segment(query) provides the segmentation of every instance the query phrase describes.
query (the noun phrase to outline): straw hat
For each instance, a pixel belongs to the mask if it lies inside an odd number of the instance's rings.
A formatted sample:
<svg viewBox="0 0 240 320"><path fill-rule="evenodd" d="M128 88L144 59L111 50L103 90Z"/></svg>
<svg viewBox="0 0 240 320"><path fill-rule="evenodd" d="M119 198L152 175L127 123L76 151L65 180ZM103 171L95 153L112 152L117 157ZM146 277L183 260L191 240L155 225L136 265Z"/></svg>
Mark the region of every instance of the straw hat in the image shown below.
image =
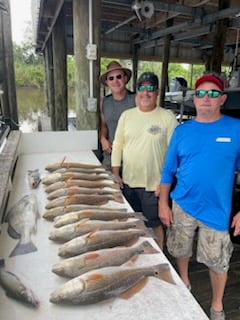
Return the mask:
<svg viewBox="0 0 240 320"><path fill-rule="evenodd" d="M109 72L116 70L123 70L125 74L127 77L127 82L125 83L128 83L131 77L132 73L132 71L130 69L123 67L122 66L119 62L115 61L113 61L108 64L108 65L105 72L100 76L100 80L102 83L102 84L106 85L107 76Z"/></svg>

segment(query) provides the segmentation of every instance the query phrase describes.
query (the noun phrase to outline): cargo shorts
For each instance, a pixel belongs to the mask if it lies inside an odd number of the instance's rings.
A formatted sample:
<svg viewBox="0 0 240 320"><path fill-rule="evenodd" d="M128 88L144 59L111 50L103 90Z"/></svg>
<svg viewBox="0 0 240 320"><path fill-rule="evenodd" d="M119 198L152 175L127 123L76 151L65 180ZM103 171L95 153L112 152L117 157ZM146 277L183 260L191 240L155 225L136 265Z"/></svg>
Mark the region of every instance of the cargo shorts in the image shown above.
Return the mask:
<svg viewBox="0 0 240 320"><path fill-rule="evenodd" d="M212 229L203 224L188 214L179 206L173 200L173 224L167 231L167 248L170 254L176 258L185 257L191 257L193 253L193 243L196 234L196 230L198 229L197 238L197 246L196 257L197 261L204 264L216 273L224 273L228 271L229 267L229 263L233 250L233 246L228 231L222 232Z"/></svg>

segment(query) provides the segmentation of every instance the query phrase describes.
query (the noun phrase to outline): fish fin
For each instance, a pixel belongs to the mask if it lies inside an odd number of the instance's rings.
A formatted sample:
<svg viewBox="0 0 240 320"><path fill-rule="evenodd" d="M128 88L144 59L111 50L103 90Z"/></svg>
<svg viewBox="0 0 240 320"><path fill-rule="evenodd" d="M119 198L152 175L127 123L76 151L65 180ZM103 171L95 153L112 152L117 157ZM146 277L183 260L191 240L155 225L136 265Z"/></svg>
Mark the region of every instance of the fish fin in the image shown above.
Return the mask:
<svg viewBox="0 0 240 320"><path fill-rule="evenodd" d="M171 274L169 265L167 263L163 263L156 266L155 273L155 277L156 277L162 280L172 284L176 284L172 277L172 274Z"/></svg>
<svg viewBox="0 0 240 320"><path fill-rule="evenodd" d="M143 279L138 282L133 286L129 289L121 294L119 297L123 299L127 299L126 300L130 298L135 294L141 290L142 290L143 287L147 284L148 280L148 278L145 278Z"/></svg>
<svg viewBox="0 0 240 320"><path fill-rule="evenodd" d="M74 194L72 195L67 196L65 202L64 203L64 207L66 207L71 204L75 202L74 201L75 195Z"/></svg>
<svg viewBox="0 0 240 320"><path fill-rule="evenodd" d="M37 249L35 245L30 241L31 242L25 243L23 244L19 242L15 248L14 249L9 256L10 257L16 256L18 255L22 255L30 253L37 251Z"/></svg>
<svg viewBox="0 0 240 320"><path fill-rule="evenodd" d="M90 220L89 218L84 218L80 220L77 225L80 226L84 225L84 224Z"/></svg>
<svg viewBox="0 0 240 320"><path fill-rule="evenodd" d="M21 235L15 231L15 229L10 225L8 225L8 229L7 229L9 236L13 238L14 239L20 239Z"/></svg>
<svg viewBox="0 0 240 320"><path fill-rule="evenodd" d="M159 251L150 244L149 241L145 240L147 241L142 242L139 247L141 249L142 247L143 252L141 253L148 254L157 253L161 252Z"/></svg>
<svg viewBox="0 0 240 320"><path fill-rule="evenodd" d="M93 253L86 254L84 258L84 260L89 260L93 259L93 260L99 257L100 255L100 254L96 252L91 252Z"/></svg>
<svg viewBox="0 0 240 320"><path fill-rule="evenodd" d="M100 230L100 227L95 228L94 230L87 234L86 238L92 238L95 234L97 232Z"/></svg>
<svg viewBox="0 0 240 320"><path fill-rule="evenodd" d="M64 156L64 157L60 163L60 165L61 167L66 160L66 156Z"/></svg>
<svg viewBox="0 0 240 320"><path fill-rule="evenodd" d="M113 194L114 201L121 203L124 203L124 198L123 200L122 194L118 195L119 194Z"/></svg>

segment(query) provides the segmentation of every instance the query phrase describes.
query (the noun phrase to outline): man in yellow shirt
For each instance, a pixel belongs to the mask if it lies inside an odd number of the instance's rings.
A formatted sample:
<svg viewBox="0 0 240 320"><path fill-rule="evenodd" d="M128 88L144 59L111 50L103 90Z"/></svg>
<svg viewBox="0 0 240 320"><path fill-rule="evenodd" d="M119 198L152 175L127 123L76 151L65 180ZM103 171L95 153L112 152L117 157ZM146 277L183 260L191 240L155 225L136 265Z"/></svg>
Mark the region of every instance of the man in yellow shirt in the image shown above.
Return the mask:
<svg viewBox="0 0 240 320"><path fill-rule="evenodd" d="M177 124L176 118L172 112L163 108L157 106L157 100L159 93L159 83L158 78L153 72L144 72L137 81L136 107L123 112L119 120L114 139L113 144L111 161L113 174L123 190L123 193L126 199L135 211L141 211L147 219L146 226L153 229L156 236L156 241L161 248L163 248L164 235L161 222L158 216L158 197L155 191L159 184L159 180L167 146L173 131ZM120 175L120 170L122 162L122 178Z"/></svg>

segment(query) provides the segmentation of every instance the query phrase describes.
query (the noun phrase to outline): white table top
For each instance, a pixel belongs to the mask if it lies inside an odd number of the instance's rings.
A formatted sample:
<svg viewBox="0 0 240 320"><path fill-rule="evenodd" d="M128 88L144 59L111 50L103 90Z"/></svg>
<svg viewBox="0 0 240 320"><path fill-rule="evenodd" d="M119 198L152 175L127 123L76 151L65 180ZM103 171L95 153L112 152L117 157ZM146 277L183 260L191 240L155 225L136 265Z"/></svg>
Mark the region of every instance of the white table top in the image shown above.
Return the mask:
<svg viewBox="0 0 240 320"><path fill-rule="evenodd" d="M49 233L53 226L52 222L48 221L41 217L38 221L36 234L31 237L38 250L32 253L10 257L10 253L19 241L11 238L7 232L7 224L3 223L0 238L0 257L5 258L5 269L14 273L36 294L40 301L40 305L38 309L29 308L17 301L8 298L0 286L0 318L7 320L22 319L26 320L31 319L57 320L66 319L73 320L86 319L97 320L101 319L108 320L116 319L141 320L157 319L166 320L182 319L187 320L204 320L208 319L198 303L184 285L171 265L171 270L176 286L149 276L147 284L144 288L128 300L118 298L102 303L86 306L70 306L53 304L49 302L50 293L67 280L52 273L51 269L53 264L59 261L57 253L59 245L48 239ZM66 161L72 161L88 163L98 163L97 159L91 151L79 151L77 152L36 153L23 154L19 156L8 205L8 209L25 195L34 192L37 196L39 212L43 215L46 202L46 195L42 184L35 190L30 190L27 181L27 170L38 168L43 176L47 174L44 169L47 164L61 161L67 155ZM139 266L163 263L169 263L164 254L160 251L159 254L140 255L134 264ZM114 207L125 207L130 210L129 205L110 202L105 206ZM146 238L157 248L154 239Z"/></svg>

